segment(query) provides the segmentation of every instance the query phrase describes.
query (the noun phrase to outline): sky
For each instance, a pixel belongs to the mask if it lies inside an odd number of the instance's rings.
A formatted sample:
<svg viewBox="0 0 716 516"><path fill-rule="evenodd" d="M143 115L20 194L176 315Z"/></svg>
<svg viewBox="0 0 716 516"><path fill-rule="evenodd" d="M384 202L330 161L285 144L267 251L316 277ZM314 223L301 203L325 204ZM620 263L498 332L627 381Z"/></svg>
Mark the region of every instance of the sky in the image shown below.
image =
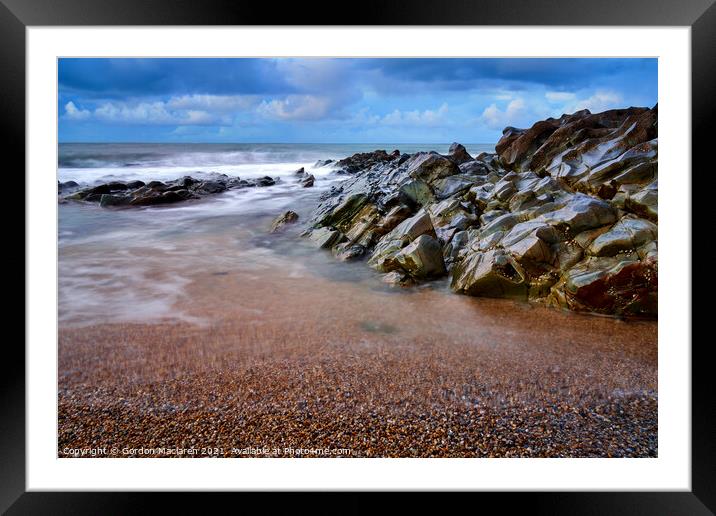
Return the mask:
<svg viewBox="0 0 716 516"><path fill-rule="evenodd" d="M657 59L625 58L574 59L456 58L193 58L111 59L61 58L58 65L58 125L60 142L203 142L270 143L434 143L458 141L465 143L495 143L506 126L528 127L539 120L585 109L595 112L630 106L652 107L657 101Z"/></svg>

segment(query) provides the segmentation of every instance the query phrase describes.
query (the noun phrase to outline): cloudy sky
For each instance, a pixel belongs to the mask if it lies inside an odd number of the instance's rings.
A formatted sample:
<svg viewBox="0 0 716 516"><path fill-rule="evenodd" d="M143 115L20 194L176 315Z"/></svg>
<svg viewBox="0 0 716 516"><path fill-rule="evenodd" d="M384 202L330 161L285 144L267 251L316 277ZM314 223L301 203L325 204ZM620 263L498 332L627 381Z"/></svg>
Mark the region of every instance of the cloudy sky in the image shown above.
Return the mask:
<svg viewBox="0 0 716 516"><path fill-rule="evenodd" d="M436 143L440 142L495 143L505 126L527 127L537 120L586 108L594 112L625 106L653 106L657 101L657 59L323 59L201 59L60 59L58 69L59 91L58 106L60 142L283 142L314 143Z"/></svg>

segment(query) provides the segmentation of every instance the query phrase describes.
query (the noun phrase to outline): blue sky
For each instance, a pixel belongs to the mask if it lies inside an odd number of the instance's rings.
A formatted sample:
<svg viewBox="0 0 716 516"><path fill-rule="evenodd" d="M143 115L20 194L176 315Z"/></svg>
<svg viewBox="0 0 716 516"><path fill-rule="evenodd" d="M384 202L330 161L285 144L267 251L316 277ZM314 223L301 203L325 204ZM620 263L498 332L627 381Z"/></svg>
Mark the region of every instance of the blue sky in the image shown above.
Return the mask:
<svg viewBox="0 0 716 516"><path fill-rule="evenodd" d="M60 142L286 142L309 143L427 143L459 141L467 143L490 143L498 140L504 126L528 127L538 120L586 108L594 112L629 106L653 106L657 101L657 59L341 59L315 58L239 59L102 59L62 58L58 66L58 117Z"/></svg>

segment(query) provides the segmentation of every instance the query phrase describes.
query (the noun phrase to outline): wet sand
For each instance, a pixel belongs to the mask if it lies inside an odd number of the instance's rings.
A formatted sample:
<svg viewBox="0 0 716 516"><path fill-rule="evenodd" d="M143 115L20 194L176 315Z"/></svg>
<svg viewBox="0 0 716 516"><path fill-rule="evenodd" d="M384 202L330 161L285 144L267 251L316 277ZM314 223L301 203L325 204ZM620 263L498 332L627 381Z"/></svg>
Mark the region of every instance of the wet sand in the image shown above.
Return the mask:
<svg viewBox="0 0 716 516"><path fill-rule="evenodd" d="M330 456L376 457L649 457L657 455L657 323L620 320L562 312L507 300L476 299L448 293L442 284L411 290L391 290L374 277L329 277L300 257L278 262L264 253L232 262L227 256L196 261L210 247L198 245L196 257L169 271L188 280L172 309L183 318L151 321L61 323L59 334L59 456L72 456L68 449L106 448L104 456L176 456L173 452L156 448L192 448L181 456L298 456L296 449L320 449ZM142 280L162 282L168 271L157 268ZM340 264L344 267L365 268L364 264Z"/></svg>

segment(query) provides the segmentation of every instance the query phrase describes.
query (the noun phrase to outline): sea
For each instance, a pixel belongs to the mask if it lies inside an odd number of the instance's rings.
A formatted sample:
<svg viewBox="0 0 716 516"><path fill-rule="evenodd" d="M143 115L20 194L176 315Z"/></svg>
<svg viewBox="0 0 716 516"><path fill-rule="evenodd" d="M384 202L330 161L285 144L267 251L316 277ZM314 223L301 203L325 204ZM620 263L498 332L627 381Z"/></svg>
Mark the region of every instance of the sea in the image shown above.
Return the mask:
<svg viewBox="0 0 716 516"><path fill-rule="evenodd" d="M328 252L316 249L299 236L302 221L307 220L321 193L347 178L328 167L315 167L318 160L336 160L358 153L379 149L409 153L428 151L447 153L450 143L422 144L324 144L60 143L58 151L57 181L73 181L89 186L108 181L155 180L168 181L188 175L200 179L219 173L246 179L267 176L280 179L274 186L233 190L194 201L165 206L134 209L105 209L93 203L68 202L58 205L59 305L59 324L67 326L176 320L199 324L207 322L192 313L189 287L207 276L228 274L241 275L248 281L277 281L283 276L294 278L318 275L337 284L347 281L364 284L367 289L386 289L379 275L362 263L337 262ZM289 208L299 214L299 224L277 235L268 234L271 221ZM314 188L301 188L293 173L301 167L316 177ZM471 155L494 151L494 144L464 144Z"/></svg>

